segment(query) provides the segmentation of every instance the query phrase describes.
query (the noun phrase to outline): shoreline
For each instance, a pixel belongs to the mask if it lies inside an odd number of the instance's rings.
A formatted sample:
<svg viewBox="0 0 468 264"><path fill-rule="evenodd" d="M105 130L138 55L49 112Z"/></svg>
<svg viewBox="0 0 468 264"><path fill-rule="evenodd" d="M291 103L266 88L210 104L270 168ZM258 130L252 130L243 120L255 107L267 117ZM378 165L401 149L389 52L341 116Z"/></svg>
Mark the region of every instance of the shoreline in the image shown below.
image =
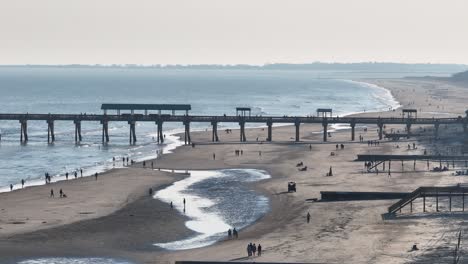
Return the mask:
<svg viewBox="0 0 468 264"><path fill-rule="evenodd" d="M93 176L95 172L102 173L115 169L123 169L130 166L112 166L112 161L102 161L100 165L95 165L83 167L84 171L83 177ZM169 137L174 136L173 141L168 145L175 145L173 146L167 146L164 144L158 145L159 150L165 153L166 151L170 152L174 149L183 145L182 139L183 131L182 129L172 129L165 134ZM334 79L340 81L358 84L362 86L370 87L370 89L381 89L389 91L390 98L384 98L384 101L393 101L393 103L399 104L391 92L385 88L374 84L352 79ZM25 188L36 186L44 185L42 177L39 176L34 179L26 179ZM351 116L366 113L377 113L382 111L384 109L377 109L377 108L369 111L353 112L346 113L342 116ZM145 161L157 160L157 155L147 153L148 155L135 160L138 163ZM56 175L52 175L52 180L53 182L65 180L65 175L60 174ZM5 186L0 186L0 193L6 192L10 192L8 184ZM247 126L246 129L252 129L265 128L267 125L254 125L251 127ZM22 183L18 182L18 183L13 184L15 190L20 189ZM221 131L224 129L239 130L234 126L222 127ZM288 126L293 126L289 124L274 124L273 127ZM203 132L203 128L191 130L193 132ZM115 164L121 164L121 160L117 158ZM70 171L70 180L73 180L73 173ZM151 142L141 146L145 146L155 143ZM335 125L331 125L332 129L336 129ZM387 105L390 107L394 108L394 105ZM380 101L381 105L386 103ZM83 143L84 145L88 145L88 143ZM397 108L401 106L398 104ZM146 135L152 135L151 133ZM28 184L32 182L32 185Z"/></svg>
<svg viewBox="0 0 468 264"><path fill-rule="evenodd" d="M437 179L429 179L415 173L410 176L415 179L407 179L405 175L396 174L392 179L367 178L366 174L354 173L348 176L347 171L360 171L361 165L349 162L355 154L367 150L367 146L357 143L346 143L345 151L337 151L339 159L328 156L329 152L334 150L334 143L349 141L349 135L341 130L334 132L330 142L320 143L320 135L314 133L317 127L312 125L302 128L310 132L303 134L303 139L316 140L316 144L306 142L313 145L312 152L303 144L283 144L277 143L263 144L255 143L249 144L229 143L230 138L236 139L238 135L221 135L222 140L228 139L226 143L218 144L209 142L209 131L194 132L193 139L208 142L193 149L189 146L182 146L156 160L158 165L175 169L197 169L206 170L228 168L253 168L266 170L272 178L264 182L254 183L255 189L268 195L271 202L271 211L241 232L241 239L237 241L221 241L211 246L193 250L186 250L178 252L135 252L125 252L130 258L143 262L150 262L154 257L166 261L185 259L215 260L226 259L234 259L240 254L236 251L232 252L229 248L244 248L245 243L252 239L265 241L266 256L262 256L262 261L282 260L289 261L341 261L348 260L354 264L366 259L372 251L358 258L350 258L352 251L368 242L361 240L354 241L350 237L358 239L362 235L358 229L346 230L350 226L357 225L354 215L366 212L371 215L392 201L334 203L315 203L303 202L307 199L317 197L322 186L327 186L332 190L352 189L357 190L366 190L372 188L379 190L406 188L410 191L415 182L433 184ZM333 228L342 221L343 214L353 220L344 223L344 229L336 231L338 235L342 232L347 232L348 239L341 241L328 240L321 235L320 228ZM303 219L305 210L320 211L327 208L324 215L313 215L315 226L304 229L304 235L293 231L298 228L305 228ZM288 126L274 127L274 137L283 142L288 141L291 132ZM327 254L326 248L335 243L351 248L334 257ZM284 183L292 179L298 183L298 193L290 194L283 193L285 188ZM282 246L285 241L299 249L307 248L311 255L304 253L290 255L290 247ZM313 164L307 173L298 172L295 163L300 160L309 165ZM251 139L266 133L258 128L248 128L246 132ZM373 149L381 151L397 151L390 146L396 143L384 141L382 145ZM374 234L368 238L369 242L378 241L386 234L393 237L386 228L383 233ZM329 164L333 164L337 176L331 177L323 177ZM232 151L236 148L244 149L245 153L243 157L234 157ZM323 244L307 245L307 236L311 236ZM366 138L376 137L375 128L370 128L365 134ZM351 212L345 212L340 209L340 204L347 204L351 206ZM365 220L372 226L379 222L373 217ZM217 160L211 160L211 152L216 152ZM323 255L312 253L319 249L324 250ZM288 240L293 232L297 236L294 240ZM136 170L142 163L138 163L131 168ZM366 177L366 182L359 181L359 177ZM257 155L260 149L263 153L261 158ZM398 227L399 232L409 231ZM439 177L449 182L443 174ZM395 112L382 113L391 116ZM357 133L365 133L360 128ZM387 181L391 181L392 185L388 185ZM367 112L359 115L371 114ZM346 244L349 239L351 244Z"/></svg>

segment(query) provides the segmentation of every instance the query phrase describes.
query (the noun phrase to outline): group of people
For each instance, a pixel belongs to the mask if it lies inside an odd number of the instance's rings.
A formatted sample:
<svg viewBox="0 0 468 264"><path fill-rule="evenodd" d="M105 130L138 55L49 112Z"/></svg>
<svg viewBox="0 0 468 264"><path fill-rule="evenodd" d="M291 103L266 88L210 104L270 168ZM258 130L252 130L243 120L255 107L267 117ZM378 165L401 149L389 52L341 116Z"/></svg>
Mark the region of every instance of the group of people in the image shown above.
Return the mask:
<svg viewBox="0 0 468 264"><path fill-rule="evenodd" d="M235 150L235 155L238 156L242 156L243 154L243 150Z"/></svg>
<svg viewBox="0 0 468 264"><path fill-rule="evenodd" d="M78 175L78 171L75 170L74 173L74 178L76 179ZM67 171L65 174L66 180L68 180L69 174ZM80 169L80 176L83 177L83 171L84 170Z"/></svg>
<svg viewBox="0 0 468 264"><path fill-rule="evenodd" d="M380 142L376 140L372 140L367 142L368 146L377 146L381 143Z"/></svg>
<svg viewBox="0 0 468 264"><path fill-rule="evenodd" d="M146 161L143 161L142 164L143 168L146 168ZM154 164L152 160L151 163L151 169L154 169Z"/></svg>
<svg viewBox="0 0 468 264"><path fill-rule="evenodd" d="M341 149L339 148L344 149L344 144L339 144L341 145L337 144L336 145L336 150Z"/></svg>
<svg viewBox="0 0 468 264"><path fill-rule="evenodd" d="M238 232L235 227L234 229L233 227L233 230L229 229L228 232L228 237L229 239L233 238L237 239L238 237Z"/></svg>
<svg viewBox="0 0 468 264"><path fill-rule="evenodd" d="M67 196L63 191L61 188L59 191L60 198L67 198ZM50 192L50 197L52 198L56 197L54 195L54 191L52 188Z"/></svg>
<svg viewBox="0 0 468 264"><path fill-rule="evenodd" d="M257 253L257 256L261 256L262 252L262 247L259 243L257 247L255 244L256 243L249 243L247 246L247 251L248 257L255 256Z"/></svg>

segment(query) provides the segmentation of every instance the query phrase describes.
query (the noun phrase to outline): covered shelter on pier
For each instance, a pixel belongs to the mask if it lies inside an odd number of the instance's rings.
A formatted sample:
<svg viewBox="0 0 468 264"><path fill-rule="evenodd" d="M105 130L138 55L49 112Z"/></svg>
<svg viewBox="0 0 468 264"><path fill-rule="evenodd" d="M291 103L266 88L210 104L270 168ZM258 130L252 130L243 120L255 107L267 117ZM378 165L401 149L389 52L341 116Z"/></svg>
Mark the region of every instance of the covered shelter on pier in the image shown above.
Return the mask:
<svg viewBox="0 0 468 264"><path fill-rule="evenodd" d="M149 111L158 111L158 114L161 115L163 111L171 111L174 116L176 111L185 111L185 114L188 115L188 111L191 110L191 105L187 104L122 104L116 103L110 104L104 103L106 104L102 104L101 108L106 116L108 110L116 110L118 115L120 115L121 111L129 110L132 115L134 114L134 111L143 111L147 116Z"/></svg>
<svg viewBox="0 0 468 264"><path fill-rule="evenodd" d="M331 119L332 115L332 109L328 108L319 108L315 111L317 112L317 116L320 117L325 117L323 118L330 117Z"/></svg>
<svg viewBox="0 0 468 264"><path fill-rule="evenodd" d="M417 109L402 109L402 115L404 119L405 117L409 119L412 118L416 118L417 120Z"/></svg>
<svg viewBox="0 0 468 264"><path fill-rule="evenodd" d="M240 116L245 117L247 116L247 112L249 117L251 116L251 108L249 107L236 107L236 116Z"/></svg>

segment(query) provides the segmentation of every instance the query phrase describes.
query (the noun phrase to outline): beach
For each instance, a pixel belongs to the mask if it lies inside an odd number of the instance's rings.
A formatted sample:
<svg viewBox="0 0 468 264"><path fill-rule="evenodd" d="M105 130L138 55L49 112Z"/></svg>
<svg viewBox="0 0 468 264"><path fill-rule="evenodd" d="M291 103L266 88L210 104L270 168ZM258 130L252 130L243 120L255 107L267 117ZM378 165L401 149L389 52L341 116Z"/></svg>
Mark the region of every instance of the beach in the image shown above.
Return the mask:
<svg viewBox="0 0 468 264"><path fill-rule="evenodd" d="M458 229L465 216L448 214L426 217L417 214L398 219L383 219L382 215L395 200L316 202L311 199L320 199L320 191L357 191L410 192L421 186L450 185L467 182L464 178L451 176L451 172L433 173L425 171L426 164L421 162L414 172L412 161L395 170L390 177L384 173L378 174L365 172L362 162L355 162L356 154L422 154L425 149L433 151L443 147L429 141L427 137L396 141L382 141L378 146L368 146L367 141L378 139L377 126L356 126L356 138L364 136L364 142L350 141L351 133L346 129L333 131L329 142L322 143L321 126L301 125L301 142L294 143L294 126L273 127L273 143L265 143L267 128L254 128L246 130L247 144L238 144L239 133L236 129L229 134L219 131L220 143L211 143L211 131L193 132L191 136L195 146L183 146L153 161L156 168L182 170L259 169L267 172L272 178L248 184L255 190L269 199L269 211L253 224L240 231L238 239L221 241L211 246L181 251L165 251L151 244L175 241L191 236L193 232L184 225L186 217L176 210L171 210L168 204L151 198L148 192L150 187L157 190L183 179L184 175L144 168L140 162L128 168L115 169L101 174L96 182L93 176L0 194L0 259L10 261L23 257L76 256L104 256L127 259L136 263L172 263L176 260L261 261L289 262L372 263L401 263L434 260L434 254L448 257ZM463 87L448 83L422 79L365 79L360 81L377 85L388 89L403 108L417 108L419 117L465 116L467 96ZM262 257L247 260L245 247L251 242L263 245ZM360 116L400 116L401 110L356 114ZM288 194L286 184L291 181L296 182L297 192ZM300 172L295 165L300 162L309 168ZM59 189L64 190L68 198L57 198ZM408 150L405 146L414 142L418 148ZM415 242L421 250L408 252ZM305 222L307 211L312 215L310 223ZM443 130L440 137L456 132ZM243 150L243 155L235 156L235 150ZM52 187L56 198L48 197ZM344 149L336 149L336 144L344 144ZM334 176L326 176L331 166Z"/></svg>

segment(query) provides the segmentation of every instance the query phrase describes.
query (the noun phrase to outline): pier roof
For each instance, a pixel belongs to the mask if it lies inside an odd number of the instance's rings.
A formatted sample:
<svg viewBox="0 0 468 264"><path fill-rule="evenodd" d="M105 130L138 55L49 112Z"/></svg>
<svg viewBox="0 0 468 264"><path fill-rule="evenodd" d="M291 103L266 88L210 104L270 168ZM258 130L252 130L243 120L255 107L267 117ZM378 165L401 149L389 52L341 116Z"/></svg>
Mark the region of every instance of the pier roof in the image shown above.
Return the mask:
<svg viewBox="0 0 468 264"><path fill-rule="evenodd" d="M251 111L251 108L249 107L236 107L236 111Z"/></svg>
<svg viewBox="0 0 468 264"><path fill-rule="evenodd" d="M184 111L191 110L191 105L187 104L102 104L101 109L104 110L182 110Z"/></svg>

